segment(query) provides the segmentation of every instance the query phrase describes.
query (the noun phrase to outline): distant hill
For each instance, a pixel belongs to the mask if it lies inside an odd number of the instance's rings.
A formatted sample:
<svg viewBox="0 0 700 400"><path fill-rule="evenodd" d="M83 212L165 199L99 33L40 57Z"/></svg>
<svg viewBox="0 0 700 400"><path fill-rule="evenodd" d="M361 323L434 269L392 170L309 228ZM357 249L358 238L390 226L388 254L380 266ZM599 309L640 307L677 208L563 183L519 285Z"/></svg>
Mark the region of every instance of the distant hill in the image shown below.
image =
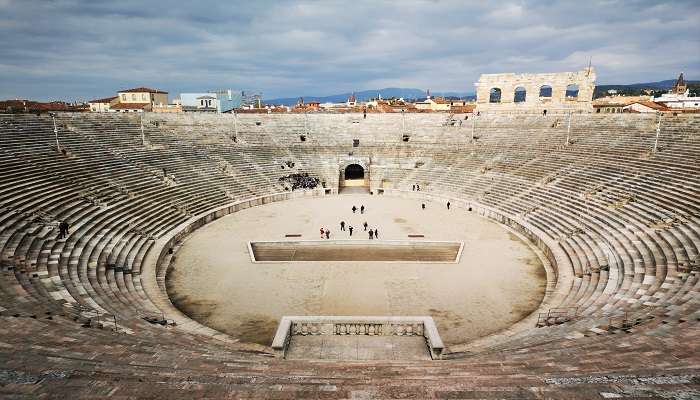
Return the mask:
<svg viewBox="0 0 700 400"><path fill-rule="evenodd" d="M619 94L634 95L640 95L642 90L647 89L658 91L663 91L671 89L677 80L672 79L655 82L639 83L621 85L612 84L595 86L594 98L602 97L607 95L607 91L613 89L617 90ZM383 89L366 90L355 92L355 96L358 101L366 101L379 96L386 99L394 97L409 100L424 99L426 96L426 91L421 89L411 88L381 88ZM303 96L305 102L313 101L317 101L321 103L332 102L334 103L345 102L352 93L347 92L338 94L326 96ZM431 95L450 98L457 98L469 100L474 100L476 97L474 92L441 92L431 91ZM269 104L294 106L298 101L299 97L264 99L264 103ZM700 85L700 81L696 80L685 80L690 87Z"/></svg>
<svg viewBox="0 0 700 400"><path fill-rule="evenodd" d="M657 91L663 91L671 89L677 80L675 78L670 80L666 80L654 82L641 83L637 83L625 85L600 85L595 87L594 98L602 97L606 95L608 90L617 90L619 94L636 95L641 94L641 91L645 89L649 89ZM686 80L686 83L690 86L700 84L700 81L696 80Z"/></svg>
<svg viewBox="0 0 700 400"><path fill-rule="evenodd" d="M384 89L366 90L355 92L355 96L358 101L365 101L380 96L385 99L392 98L417 99L426 98L426 93L424 90L412 88L382 88ZM313 101L317 101L321 103L332 102L336 103L341 102L345 102L352 93L348 92L326 96L303 96L305 102ZM265 104L285 105L292 106L298 102L299 97L290 97L286 98L264 99ZM473 97L474 93L460 92L434 92L430 94L436 96L466 98Z"/></svg>

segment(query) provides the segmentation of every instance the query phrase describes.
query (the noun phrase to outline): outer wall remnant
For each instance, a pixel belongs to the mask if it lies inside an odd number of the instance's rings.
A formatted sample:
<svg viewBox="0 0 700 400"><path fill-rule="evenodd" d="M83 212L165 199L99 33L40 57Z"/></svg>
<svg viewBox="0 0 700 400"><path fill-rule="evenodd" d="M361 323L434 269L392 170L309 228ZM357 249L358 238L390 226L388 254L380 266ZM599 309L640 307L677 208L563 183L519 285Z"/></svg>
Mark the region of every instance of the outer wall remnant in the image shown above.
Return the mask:
<svg viewBox="0 0 700 400"><path fill-rule="evenodd" d="M498 111L531 113L536 112L541 112L546 109L550 112L572 111L577 112L593 112L592 99L595 86L596 75L593 67L575 72L528 74L505 73L497 74L482 74L476 84L477 104L476 110L481 112ZM515 90L520 87L526 88L525 101L521 102L515 102ZM501 95L500 102L493 103L489 101L491 89L501 89ZM578 97L566 96L568 85L578 85ZM540 89L546 85L551 86L551 97L540 97Z"/></svg>

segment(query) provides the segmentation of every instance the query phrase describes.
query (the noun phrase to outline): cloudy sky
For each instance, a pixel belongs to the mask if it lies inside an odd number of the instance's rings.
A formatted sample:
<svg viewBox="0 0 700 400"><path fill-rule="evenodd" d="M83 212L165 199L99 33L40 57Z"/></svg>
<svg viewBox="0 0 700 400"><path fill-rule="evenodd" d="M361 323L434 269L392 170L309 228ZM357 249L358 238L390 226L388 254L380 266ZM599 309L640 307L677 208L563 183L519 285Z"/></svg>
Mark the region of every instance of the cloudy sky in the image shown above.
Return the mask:
<svg viewBox="0 0 700 400"><path fill-rule="evenodd" d="M113 95L116 90L140 85L168 90L173 98L179 92L223 88L255 89L263 92L265 98L322 95L386 87L407 87L445 91L470 91L481 73L570 71L585 68L591 57L600 84L645 82L674 78L683 70L688 79L700 79L700 1L598 1L586 0L553 2L549 1L384 1L376 0L279 2L265 1L22 0L0 0L0 99L14 98L83 100Z"/></svg>

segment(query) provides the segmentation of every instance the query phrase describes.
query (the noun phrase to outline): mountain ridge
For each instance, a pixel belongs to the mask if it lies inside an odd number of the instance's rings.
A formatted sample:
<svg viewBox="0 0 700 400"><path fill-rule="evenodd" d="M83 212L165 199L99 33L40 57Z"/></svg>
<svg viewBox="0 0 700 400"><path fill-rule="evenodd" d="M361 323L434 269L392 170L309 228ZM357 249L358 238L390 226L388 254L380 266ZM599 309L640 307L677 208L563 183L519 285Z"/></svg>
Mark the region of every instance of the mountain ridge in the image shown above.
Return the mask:
<svg viewBox="0 0 700 400"><path fill-rule="evenodd" d="M354 92L355 97L359 101L364 101L381 96L383 98L403 98L408 100L421 99L426 97L426 91L415 88L402 88L390 87L388 88L365 90ZM669 79L660 81L628 84L609 84L596 86L596 97L603 95L610 89L626 89L636 91L643 89L649 89L662 90L671 89L675 83L677 79ZM264 100L265 103L269 104L293 106L298 103L299 97L303 97L305 102L316 101L323 103L329 102L336 103L345 102L353 92L347 92L338 94L323 96L306 96L277 98ZM444 91L446 92L431 92L431 95L435 96L460 98L470 100L475 99L475 92ZM686 84L698 84L700 81L696 80L686 80Z"/></svg>
<svg viewBox="0 0 700 400"><path fill-rule="evenodd" d="M366 101L379 96L383 98L391 98L418 99L426 97L426 91L415 88L393 88L388 88L365 90L354 92L348 92L325 96L306 96L265 99L264 102L268 104L295 105L298 101L299 97L303 97L305 102L313 101L317 101L321 103L330 102L337 103L346 101L353 93L358 101ZM461 98L474 96L474 92L460 92L450 91L448 92L432 92L430 95L448 97L457 97Z"/></svg>

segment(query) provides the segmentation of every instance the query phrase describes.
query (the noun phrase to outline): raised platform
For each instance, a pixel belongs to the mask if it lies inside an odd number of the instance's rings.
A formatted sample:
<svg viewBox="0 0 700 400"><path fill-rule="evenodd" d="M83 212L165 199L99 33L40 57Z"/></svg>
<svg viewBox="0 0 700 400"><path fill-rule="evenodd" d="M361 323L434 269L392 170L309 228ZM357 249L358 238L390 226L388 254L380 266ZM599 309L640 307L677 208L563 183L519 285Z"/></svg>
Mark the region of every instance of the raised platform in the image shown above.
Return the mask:
<svg viewBox="0 0 700 400"><path fill-rule="evenodd" d="M389 241L377 240L310 240L308 241L269 241L249 242L248 246L252 262L347 261L413 262L428 263L455 263L459 262L464 242L422 241L409 241L393 240ZM366 234L362 230L355 234Z"/></svg>

